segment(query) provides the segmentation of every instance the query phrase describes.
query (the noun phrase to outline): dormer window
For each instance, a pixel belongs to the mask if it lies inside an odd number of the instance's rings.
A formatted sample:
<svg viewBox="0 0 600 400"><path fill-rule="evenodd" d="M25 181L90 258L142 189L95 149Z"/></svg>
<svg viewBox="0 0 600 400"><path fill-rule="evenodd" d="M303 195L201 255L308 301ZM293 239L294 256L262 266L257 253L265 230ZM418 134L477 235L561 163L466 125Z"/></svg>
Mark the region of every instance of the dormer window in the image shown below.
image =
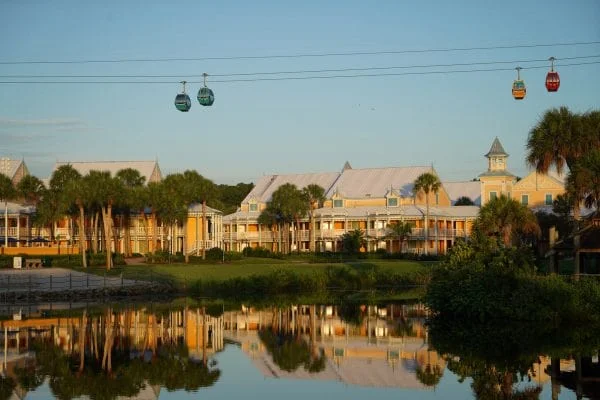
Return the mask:
<svg viewBox="0 0 600 400"><path fill-rule="evenodd" d="M249 206L249 211L253 212L258 211L258 204L256 203L250 203Z"/></svg>
<svg viewBox="0 0 600 400"><path fill-rule="evenodd" d="M336 208L342 208L344 206L344 202L343 199L333 199L333 207Z"/></svg>
<svg viewBox="0 0 600 400"><path fill-rule="evenodd" d="M398 198L396 197L390 197L388 198L387 199L387 207L397 207L398 205Z"/></svg>

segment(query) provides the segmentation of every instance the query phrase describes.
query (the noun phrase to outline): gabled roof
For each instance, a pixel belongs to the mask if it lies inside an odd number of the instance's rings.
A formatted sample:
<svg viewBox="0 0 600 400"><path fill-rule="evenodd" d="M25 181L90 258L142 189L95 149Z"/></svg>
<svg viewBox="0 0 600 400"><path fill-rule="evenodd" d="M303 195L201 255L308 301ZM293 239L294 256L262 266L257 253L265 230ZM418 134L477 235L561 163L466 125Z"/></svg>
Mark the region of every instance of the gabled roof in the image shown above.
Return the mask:
<svg viewBox="0 0 600 400"><path fill-rule="evenodd" d="M493 142L489 151L485 156L485 157L498 156L508 156L508 153L506 153L498 138L499 137L496 137Z"/></svg>
<svg viewBox="0 0 600 400"><path fill-rule="evenodd" d="M443 182L442 185L446 190L451 201L451 204L454 205L459 198L465 196L470 198L474 203L476 205L481 206L481 181L465 181L463 182Z"/></svg>
<svg viewBox="0 0 600 400"><path fill-rule="evenodd" d="M82 175L86 175L90 170L103 171L109 171L113 177L120 170L128 168L134 169L140 172L140 175L145 178L145 183L161 181L162 175L157 161L94 161L92 162L57 162L53 168L53 172L61 166L66 165L70 165Z"/></svg>
<svg viewBox="0 0 600 400"><path fill-rule="evenodd" d="M281 186L285 184L294 184L300 190L311 184L316 184L322 187L326 192L340 175L339 173L309 173L305 174L270 175L263 177L259 180L251 191L241 203L248 203L252 198L259 202L265 203L271 200L272 194Z"/></svg>
<svg viewBox="0 0 600 400"><path fill-rule="evenodd" d="M0 173L5 175L12 179L22 161L18 160L12 160L8 158L0 158Z"/></svg>
<svg viewBox="0 0 600 400"><path fill-rule="evenodd" d="M541 190L545 189L554 190L564 190L565 185L564 181L560 180L559 176L555 174L542 174L538 172L534 170L524 177L515 184L513 186L513 191L524 190Z"/></svg>
<svg viewBox="0 0 600 400"><path fill-rule="evenodd" d="M378 168L356 169L345 169L326 194L326 198L331 198L335 192L345 198L383 198L387 194L391 187L399 192L401 196L413 196L412 192L415 180L420 175L427 172L435 174L434 168L422 166L423 167L398 167Z"/></svg>
<svg viewBox="0 0 600 400"><path fill-rule="evenodd" d="M191 204L188 208L188 213L202 213L202 204L200 203L193 203L195 204ZM204 211L208 214L222 214L222 211L206 206Z"/></svg>
<svg viewBox="0 0 600 400"><path fill-rule="evenodd" d="M9 158L3 157L0 160L0 174L3 174L9 177L13 182L15 184L25 175L29 173L27 168L23 160L13 160ZM21 169L19 176L16 176L20 169Z"/></svg>

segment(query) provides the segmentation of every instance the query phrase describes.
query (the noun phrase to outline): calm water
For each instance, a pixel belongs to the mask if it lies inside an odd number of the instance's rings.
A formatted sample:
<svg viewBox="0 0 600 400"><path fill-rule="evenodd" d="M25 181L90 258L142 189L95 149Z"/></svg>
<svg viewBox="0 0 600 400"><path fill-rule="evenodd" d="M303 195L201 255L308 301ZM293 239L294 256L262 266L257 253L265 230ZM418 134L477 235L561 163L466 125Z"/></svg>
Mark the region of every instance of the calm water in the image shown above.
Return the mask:
<svg viewBox="0 0 600 400"><path fill-rule="evenodd" d="M427 313L422 305L385 303L367 306L359 302L338 304L267 306L197 302L186 298L171 302L104 306L96 305L51 304L3 307L0 399L50 399L93 398L185 399L272 398L301 399L312 398L379 399L559 399L598 398L600 391L598 330L572 329L567 332L550 327L502 324L498 326L466 326L455 321L436 321L426 326Z"/></svg>

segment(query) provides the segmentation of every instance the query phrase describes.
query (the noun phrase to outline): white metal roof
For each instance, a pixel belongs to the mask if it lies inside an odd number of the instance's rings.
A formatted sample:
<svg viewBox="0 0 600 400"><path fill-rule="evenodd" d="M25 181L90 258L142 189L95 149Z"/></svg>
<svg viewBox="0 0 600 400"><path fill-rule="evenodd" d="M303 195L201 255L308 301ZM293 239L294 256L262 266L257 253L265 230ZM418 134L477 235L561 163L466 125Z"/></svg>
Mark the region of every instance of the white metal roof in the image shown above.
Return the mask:
<svg viewBox="0 0 600 400"><path fill-rule="evenodd" d="M188 212L191 213L202 213L202 204L200 203L196 203L191 205L188 207ZM222 211L206 206L205 211L208 214L222 214Z"/></svg>
<svg viewBox="0 0 600 400"><path fill-rule="evenodd" d="M463 182L443 182L442 184L449 196L451 201L451 204L454 205L457 199L463 196L469 197L476 205L481 206L481 181L465 181Z"/></svg>
<svg viewBox="0 0 600 400"><path fill-rule="evenodd" d="M316 184L322 187L326 192L331 186L340 174L336 172L332 173L322 173L292 174L280 175L270 175L264 176L258 181L253 189L241 203L247 203L252 199L256 199L256 201L264 203L270 201L273 193L281 186L285 184L294 184L300 190L311 184Z"/></svg>
<svg viewBox="0 0 600 400"><path fill-rule="evenodd" d="M23 161L21 160L13 160L9 158L2 157L1 159L0 157L0 173L5 175L7 176L12 180L19 167Z"/></svg>
<svg viewBox="0 0 600 400"><path fill-rule="evenodd" d="M91 161L89 162L57 162L53 168L53 172L61 166L66 165L70 165L82 175L86 175L90 170L103 171L109 171L113 177L120 170L130 168L139 171L141 176L145 177L145 183L148 184L155 170L158 169L158 173L160 178L160 170L157 161Z"/></svg>
<svg viewBox="0 0 600 400"><path fill-rule="evenodd" d="M382 168L348 169L344 170L339 178L326 194L326 198L331 198L336 192L345 198L383 198L391 188L399 192L401 196L412 196L414 182L419 175L427 172L436 174L432 167L422 167L392 167Z"/></svg>

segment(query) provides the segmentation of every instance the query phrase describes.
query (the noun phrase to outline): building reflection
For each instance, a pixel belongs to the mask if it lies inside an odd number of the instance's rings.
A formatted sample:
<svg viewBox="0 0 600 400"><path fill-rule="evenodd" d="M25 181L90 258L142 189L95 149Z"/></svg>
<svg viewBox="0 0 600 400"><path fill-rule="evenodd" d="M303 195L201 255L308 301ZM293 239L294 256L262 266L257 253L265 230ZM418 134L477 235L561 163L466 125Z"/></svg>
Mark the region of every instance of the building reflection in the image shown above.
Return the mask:
<svg viewBox="0 0 600 400"><path fill-rule="evenodd" d="M204 308L197 307L157 312L144 308L115 311L111 309L89 314L86 309L82 315L61 317L44 316L45 312L23 318L22 314L14 314L10 320L0 321L0 333L2 348L0 363L0 372L4 380L9 379L16 383L12 395L23 399L29 389L19 383L27 380L28 371L39 371L38 360L40 346L58 351L66 356L71 369L68 378L80 378L85 368L92 369L95 364L107 376L112 376L114 368L120 367L120 363L127 364L122 367L127 369L136 362L146 365L165 365L174 359L174 365L181 365L182 356L191 367L182 367L189 376L178 378L181 382L174 382L185 388L195 388L214 384L220 373L209 360L224 347L223 316L215 317L207 314ZM119 396L119 398L154 399L159 397L161 385L154 385L144 382L140 390L132 396ZM161 376L159 372L152 372L153 376Z"/></svg>
<svg viewBox="0 0 600 400"><path fill-rule="evenodd" d="M237 342L264 376L278 378L329 380L340 381L350 385L423 389L433 388L439 381L445 368L445 361L433 350L428 347L427 332L424 325L427 312L421 304L409 305L363 306L344 306L326 305L314 306L302 305L264 310L242 307L241 311L225 313L225 338ZM316 373L301 367L289 371L276 363L263 338L266 330L294 336L310 343L311 353L322 354L326 360L322 370Z"/></svg>
<svg viewBox="0 0 600 400"><path fill-rule="evenodd" d="M431 347L426 326L427 310L420 304L361 305L357 304L327 305L296 305L258 309L243 305L227 312L220 303L218 306L146 307L132 306L123 310L106 309L66 310L36 310L26 315L13 309L7 320L0 321L0 371L3 387L9 387L14 398L23 398L48 376L42 374L40 349L49 348L65 358L68 371L63 380L76 380L93 370L110 378L116 369L120 374L130 368L132 376L142 375L144 381L137 393L127 395L117 391L119 398L157 399L162 387L190 389L213 385L218 380L220 372L215 365L215 356L224 349L225 343L237 343L264 377L274 378L337 381L349 385L427 390L434 390L446 371L461 363L460 358L449 354L440 355ZM532 384L552 386L552 399L558 399L562 388L573 390L578 398L597 398L600 378L598 355L587 357L575 354L567 358L539 357L528 372ZM164 371L179 367L183 359L190 368L171 374L188 376L165 376ZM152 366L159 370L140 374L135 368L148 368ZM150 384L148 374L152 375L152 381L163 384Z"/></svg>

